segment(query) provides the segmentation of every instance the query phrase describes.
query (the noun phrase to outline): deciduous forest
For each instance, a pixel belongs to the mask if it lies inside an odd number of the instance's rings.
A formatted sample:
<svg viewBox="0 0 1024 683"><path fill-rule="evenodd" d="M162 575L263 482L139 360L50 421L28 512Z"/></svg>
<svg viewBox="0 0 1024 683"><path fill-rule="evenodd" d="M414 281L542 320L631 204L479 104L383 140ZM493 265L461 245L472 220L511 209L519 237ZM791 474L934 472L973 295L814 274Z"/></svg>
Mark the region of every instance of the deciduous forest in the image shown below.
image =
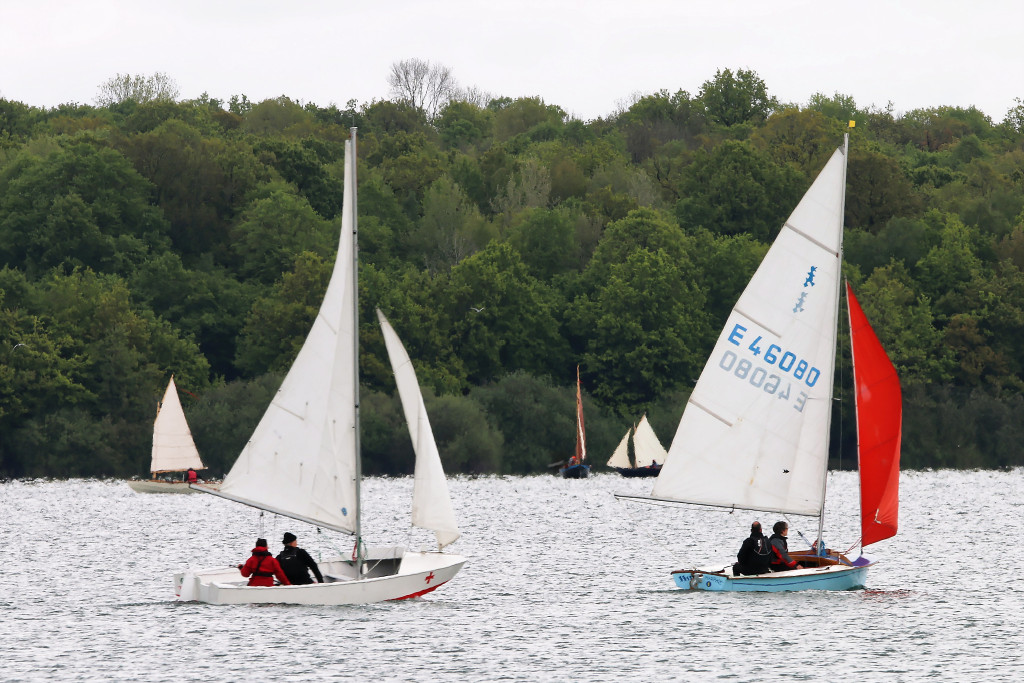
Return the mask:
<svg viewBox="0 0 1024 683"><path fill-rule="evenodd" d="M339 237L344 140L358 127L363 471L374 475L412 472L411 448L373 309L381 307L403 339L415 365L448 473L541 473L573 452L576 366L581 370L590 460L600 469L625 430L646 413L665 447L729 310L787 216L846 132L850 132L844 271L901 377L904 394L903 467L995 468L1024 465L1024 102L998 122L977 110L941 106L901 113L822 93L801 104L778 102L755 71L723 69L708 77L697 93L667 90L634 98L606 118L583 122L541 99L444 90L421 95L411 85L388 100L321 106L288 97L252 103L244 96L179 100L164 78L111 81L96 105L68 104L49 109L0 98L0 475L8 477L119 477L147 474L156 406L173 373L200 453L215 476L230 468L305 338L326 287ZM835 467L856 467L852 396L845 377L837 384L831 455ZM841 350L836 373L849 373L849 353Z"/></svg>

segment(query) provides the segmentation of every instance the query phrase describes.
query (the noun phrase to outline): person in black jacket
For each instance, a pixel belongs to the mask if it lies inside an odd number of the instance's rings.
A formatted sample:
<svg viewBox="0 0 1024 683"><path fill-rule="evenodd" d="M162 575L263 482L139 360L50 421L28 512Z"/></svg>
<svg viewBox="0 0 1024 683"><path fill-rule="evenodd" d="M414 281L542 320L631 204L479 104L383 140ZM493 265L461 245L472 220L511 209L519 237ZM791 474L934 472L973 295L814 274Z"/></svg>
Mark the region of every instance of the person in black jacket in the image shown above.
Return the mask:
<svg viewBox="0 0 1024 683"><path fill-rule="evenodd" d="M313 580L309 574L310 569L315 576L318 583L323 583L323 577L317 564L307 552L297 546L297 536L287 531L283 537L284 548L276 559L291 583L295 585L312 584Z"/></svg>
<svg viewBox="0 0 1024 683"><path fill-rule="evenodd" d="M734 574L753 575L765 574L769 572L769 565L773 557L768 538L764 535L759 521L753 521L749 537L744 540L737 555L738 561L734 566Z"/></svg>
<svg viewBox="0 0 1024 683"><path fill-rule="evenodd" d="M784 571L794 569L802 569L803 565L797 562L790 557L788 553L788 544L787 540L788 530L788 524L783 521L777 521L773 527L773 534L770 540L770 545L772 553L770 568L773 571Z"/></svg>

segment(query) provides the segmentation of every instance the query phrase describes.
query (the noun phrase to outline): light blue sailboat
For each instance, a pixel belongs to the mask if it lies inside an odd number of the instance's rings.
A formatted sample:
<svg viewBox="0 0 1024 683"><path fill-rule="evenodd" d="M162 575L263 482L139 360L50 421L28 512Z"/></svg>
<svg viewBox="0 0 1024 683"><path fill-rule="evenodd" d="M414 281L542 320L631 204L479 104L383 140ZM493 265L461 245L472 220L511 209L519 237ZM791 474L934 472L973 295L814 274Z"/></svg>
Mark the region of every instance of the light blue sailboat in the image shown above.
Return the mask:
<svg viewBox="0 0 1024 683"><path fill-rule="evenodd" d="M845 590L864 586L872 561L863 556L851 561L844 554L825 549L822 534L841 280L843 218L848 140L837 149L791 215L738 300L689 399L667 457L650 496L628 498L818 517L818 536L812 550L789 553L803 568L750 576L736 573L731 558L724 567L680 569L671 573L676 586L686 590L743 591ZM898 376L848 287L857 405L858 455L861 481L862 547L897 533L901 400Z"/></svg>

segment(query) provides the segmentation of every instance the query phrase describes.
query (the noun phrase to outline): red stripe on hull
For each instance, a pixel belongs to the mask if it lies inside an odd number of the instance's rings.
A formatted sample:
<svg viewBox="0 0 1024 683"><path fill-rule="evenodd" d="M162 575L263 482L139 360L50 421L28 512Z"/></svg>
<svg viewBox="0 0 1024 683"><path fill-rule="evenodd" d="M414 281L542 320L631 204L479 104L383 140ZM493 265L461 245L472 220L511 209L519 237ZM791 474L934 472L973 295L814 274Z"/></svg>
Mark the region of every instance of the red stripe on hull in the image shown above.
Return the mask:
<svg viewBox="0 0 1024 683"><path fill-rule="evenodd" d="M421 596L435 590L448 582L445 581L436 585L414 593L404 596L397 598L391 600L396 601L414 598Z"/></svg>

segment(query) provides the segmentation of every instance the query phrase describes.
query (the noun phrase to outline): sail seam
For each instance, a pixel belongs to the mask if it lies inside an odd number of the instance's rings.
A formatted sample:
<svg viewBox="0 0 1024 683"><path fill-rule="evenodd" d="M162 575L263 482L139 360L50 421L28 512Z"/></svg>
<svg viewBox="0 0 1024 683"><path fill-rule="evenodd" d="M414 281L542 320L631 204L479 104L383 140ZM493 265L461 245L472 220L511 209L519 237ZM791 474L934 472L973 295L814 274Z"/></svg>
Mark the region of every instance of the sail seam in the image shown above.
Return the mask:
<svg viewBox="0 0 1024 683"><path fill-rule="evenodd" d="M732 422L724 418L700 403L691 399L689 403L697 407L710 416L718 420L730 428L732 426Z"/></svg>
<svg viewBox="0 0 1024 683"><path fill-rule="evenodd" d="M738 307L734 307L733 311L778 338L782 338L782 334L773 329L754 317L748 314Z"/></svg>
<svg viewBox="0 0 1024 683"><path fill-rule="evenodd" d="M807 233L797 228L788 222L786 222L783 227L788 228L806 239L806 240L819 247L830 254L837 257L839 256L839 252L833 248L816 239Z"/></svg>

